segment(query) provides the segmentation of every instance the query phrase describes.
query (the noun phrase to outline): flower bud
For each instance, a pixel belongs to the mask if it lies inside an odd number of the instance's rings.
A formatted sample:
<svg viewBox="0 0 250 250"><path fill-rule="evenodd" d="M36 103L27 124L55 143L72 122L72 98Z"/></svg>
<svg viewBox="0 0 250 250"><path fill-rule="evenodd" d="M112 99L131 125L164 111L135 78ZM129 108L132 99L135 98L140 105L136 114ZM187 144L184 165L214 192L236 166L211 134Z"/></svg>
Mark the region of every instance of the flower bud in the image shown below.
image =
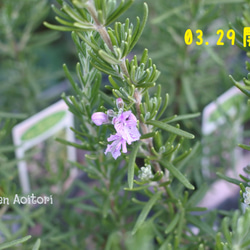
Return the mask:
<svg viewBox="0 0 250 250"><path fill-rule="evenodd" d="M250 205L250 187L246 187L245 190L244 194L243 192L244 203L248 205Z"/></svg>
<svg viewBox="0 0 250 250"><path fill-rule="evenodd" d="M116 105L119 111L121 108L123 111L124 106L124 103L122 99L121 98L117 98L116 101Z"/></svg>
<svg viewBox="0 0 250 250"><path fill-rule="evenodd" d="M92 114L91 119L97 126L99 126L103 124L109 123L108 115L104 114L106 113L100 112L96 112Z"/></svg>
<svg viewBox="0 0 250 250"><path fill-rule="evenodd" d="M107 109L107 114L108 118L111 118L115 117L116 116L115 112L111 109L109 109L108 111ZM111 119L111 120L112 120L113 119Z"/></svg>

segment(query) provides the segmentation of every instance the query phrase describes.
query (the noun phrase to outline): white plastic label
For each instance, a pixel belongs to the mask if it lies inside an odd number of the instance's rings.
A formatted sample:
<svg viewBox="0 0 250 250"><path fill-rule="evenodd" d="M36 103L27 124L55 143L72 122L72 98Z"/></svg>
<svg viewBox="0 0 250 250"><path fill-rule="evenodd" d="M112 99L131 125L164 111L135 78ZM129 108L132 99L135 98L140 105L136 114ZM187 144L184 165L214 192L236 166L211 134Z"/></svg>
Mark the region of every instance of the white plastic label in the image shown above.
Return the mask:
<svg viewBox="0 0 250 250"><path fill-rule="evenodd" d="M14 145L16 146L15 154L17 159L19 160L18 165L19 176L22 190L23 193L30 193L30 184L28 172L27 167L27 163L24 159L26 151L46 140L65 128L66 140L70 141L74 141L74 133L70 129L70 127L73 127L73 115L68 111L68 107L63 100L61 100L24 121L15 126L12 131ZM72 161L76 161L76 152L74 147L67 147L67 156L68 160ZM74 175L76 174L76 169L72 169L71 174Z"/></svg>

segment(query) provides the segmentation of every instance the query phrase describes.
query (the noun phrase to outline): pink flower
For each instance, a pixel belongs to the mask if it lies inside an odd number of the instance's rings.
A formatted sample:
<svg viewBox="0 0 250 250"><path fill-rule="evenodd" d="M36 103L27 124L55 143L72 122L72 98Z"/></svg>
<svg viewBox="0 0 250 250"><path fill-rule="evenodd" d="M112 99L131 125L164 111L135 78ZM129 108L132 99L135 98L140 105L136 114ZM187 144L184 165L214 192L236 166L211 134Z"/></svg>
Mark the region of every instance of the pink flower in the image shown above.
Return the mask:
<svg viewBox="0 0 250 250"><path fill-rule="evenodd" d="M117 133L118 134L112 135L106 140L111 141L113 141L112 144L110 144L108 145L106 150L105 153L106 155L109 151L111 153L114 159L117 159L121 154L121 147L123 153L127 153L126 140L122 138L122 136Z"/></svg>
<svg viewBox="0 0 250 250"><path fill-rule="evenodd" d="M118 134L119 134L126 140L128 144L131 144L131 142L139 140L140 136L140 133L138 129L137 128L137 120L133 113L131 111L127 111L120 114L120 115L114 118L113 119L112 123L113 123L116 130Z"/></svg>
<svg viewBox="0 0 250 250"><path fill-rule="evenodd" d="M123 112L124 103L122 99L118 98L116 101L116 105L119 110L118 114L112 110L108 110L106 114L102 112L98 112L94 113L91 117L92 121L98 126L104 124L109 123L109 118L113 117L112 123L116 131L116 134L110 136L107 140L108 142L112 141L112 143L108 145L105 154L110 152L115 160L121 155L121 148L123 153L127 153L127 147L126 143L130 144L135 141L139 140L141 135L137 127L137 120L135 116L131 111L127 111Z"/></svg>
<svg viewBox="0 0 250 250"><path fill-rule="evenodd" d="M101 126L100 125L109 123L108 117L105 113L101 112L96 112L92 114L91 119L97 126Z"/></svg>

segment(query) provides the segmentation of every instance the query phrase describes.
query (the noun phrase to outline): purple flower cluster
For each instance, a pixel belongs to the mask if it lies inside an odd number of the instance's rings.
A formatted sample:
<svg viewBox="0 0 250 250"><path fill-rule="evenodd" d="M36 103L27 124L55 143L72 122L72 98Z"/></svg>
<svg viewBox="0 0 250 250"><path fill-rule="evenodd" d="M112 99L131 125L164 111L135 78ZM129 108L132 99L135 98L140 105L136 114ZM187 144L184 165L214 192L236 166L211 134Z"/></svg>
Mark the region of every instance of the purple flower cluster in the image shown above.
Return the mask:
<svg viewBox="0 0 250 250"><path fill-rule="evenodd" d="M123 102L121 98L118 98L116 102L119 109L119 111L117 115L116 116L114 112L111 112L114 116L112 120L112 124L113 124L116 131L116 134L110 136L107 140L109 142L113 141L112 142L112 143L108 145L105 153L106 155L109 151L111 153L114 159L117 159L121 154L121 148L123 153L127 153L127 147L126 143L131 144L131 143L140 139L140 133L137 127L137 120L133 113L131 111L127 111L123 112ZM106 114L102 112L97 112L93 114L91 118L94 123L98 126L109 123L109 116Z"/></svg>

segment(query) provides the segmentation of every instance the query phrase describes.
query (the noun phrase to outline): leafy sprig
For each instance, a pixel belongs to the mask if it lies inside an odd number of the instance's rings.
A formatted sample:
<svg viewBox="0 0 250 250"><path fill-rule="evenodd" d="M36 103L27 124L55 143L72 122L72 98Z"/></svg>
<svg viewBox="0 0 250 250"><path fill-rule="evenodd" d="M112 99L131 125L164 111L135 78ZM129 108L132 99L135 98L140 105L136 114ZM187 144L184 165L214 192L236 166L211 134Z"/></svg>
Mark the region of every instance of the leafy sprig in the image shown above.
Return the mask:
<svg viewBox="0 0 250 250"><path fill-rule="evenodd" d="M44 23L48 28L64 31L72 31L72 37L77 49L80 62L76 67L78 83L73 79L66 66L64 66L65 72L77 96L63 97L70 109L80 121L79 129L73 129L79 142L77 145L73 143L63 141L68 145L74 146L80 149L86 150L86 164L74 163L80 168L87 172L91 178L97 179L105 188L99 190L103 205L103 216L115 221L121 215L118 207L114 207L114 200L118 191L114 189L126 174L127 176L128 187L122 186L126 191L142 192L149 199L146 203L134 198L130 200L141 207L141 211L132 231L134 235L150 220L146 220L150 212L154 207L157 211L153 217L161 222L163 217L158 207L169 207L167 213L171 218L176 217L168 229L159 228L158 224L154 225L155 231L159 233L157 237L158 244L164 246L171 242L173 237L169 232L174 232L175 242L174 247L182 246L182 237L190 223L207 231L205 224L198 222L197 216L184 217L192 211L203 210L195 207L194 203L187 202L189 191L182 195L185 189L194 190L194 187L183 172L184 166L200 146L195 144L194 150L187 150L183 151L182 146L184 139L193 139L193 135L181 129L179 124L169 125L171 123L195 117L200 114L195 114L179 116L164 117L168 104L169 96L162 97L161 85L157 84L155 94L151 95L151 90L156 86L156 82L160 74L149 55L148 50L144 49L140 59L135 55L131 58L130 53L138 41L146 24L148 13L147 3L144 4L142 21L138 16L135 26L127 18L124 23L115 22L113 27L108 27L133 1L122 1L114 6L117 1L105 1L73 1L70 5L64 1L59 1L63 7L59 10L52 7L55 12L60 18L55 18L62 26ZM137 117L141 134L140 141L133 143L128 155L124 155L115 160L104 155L103 150L107 145L106 139L108 130L115 131L112 125L94 126L91 120L91 114L95 111L108 113L108 107L115 109L115 101L118 97L124 101L124 110L131 110ZM143 164L138 163L139 158L143 161L145 166L152 166L154 176L143 180L137 180L137 175ZM100 72L108 75L109 84L105 86L106 90L102 88ZM191 200L196 201L204 193L202 188L202 192L196 192L191 196ZM123 207L129 207L129 202L122 201ZM164 241L164 230L170 235ZM109 244L114 240L110 235ZM114 168L119 169L115 176ZM99 211L99 204L97 208L92 211ZM123 209L123 217L127 214ZM120 168L124 163L127 167Z"/></svg>

